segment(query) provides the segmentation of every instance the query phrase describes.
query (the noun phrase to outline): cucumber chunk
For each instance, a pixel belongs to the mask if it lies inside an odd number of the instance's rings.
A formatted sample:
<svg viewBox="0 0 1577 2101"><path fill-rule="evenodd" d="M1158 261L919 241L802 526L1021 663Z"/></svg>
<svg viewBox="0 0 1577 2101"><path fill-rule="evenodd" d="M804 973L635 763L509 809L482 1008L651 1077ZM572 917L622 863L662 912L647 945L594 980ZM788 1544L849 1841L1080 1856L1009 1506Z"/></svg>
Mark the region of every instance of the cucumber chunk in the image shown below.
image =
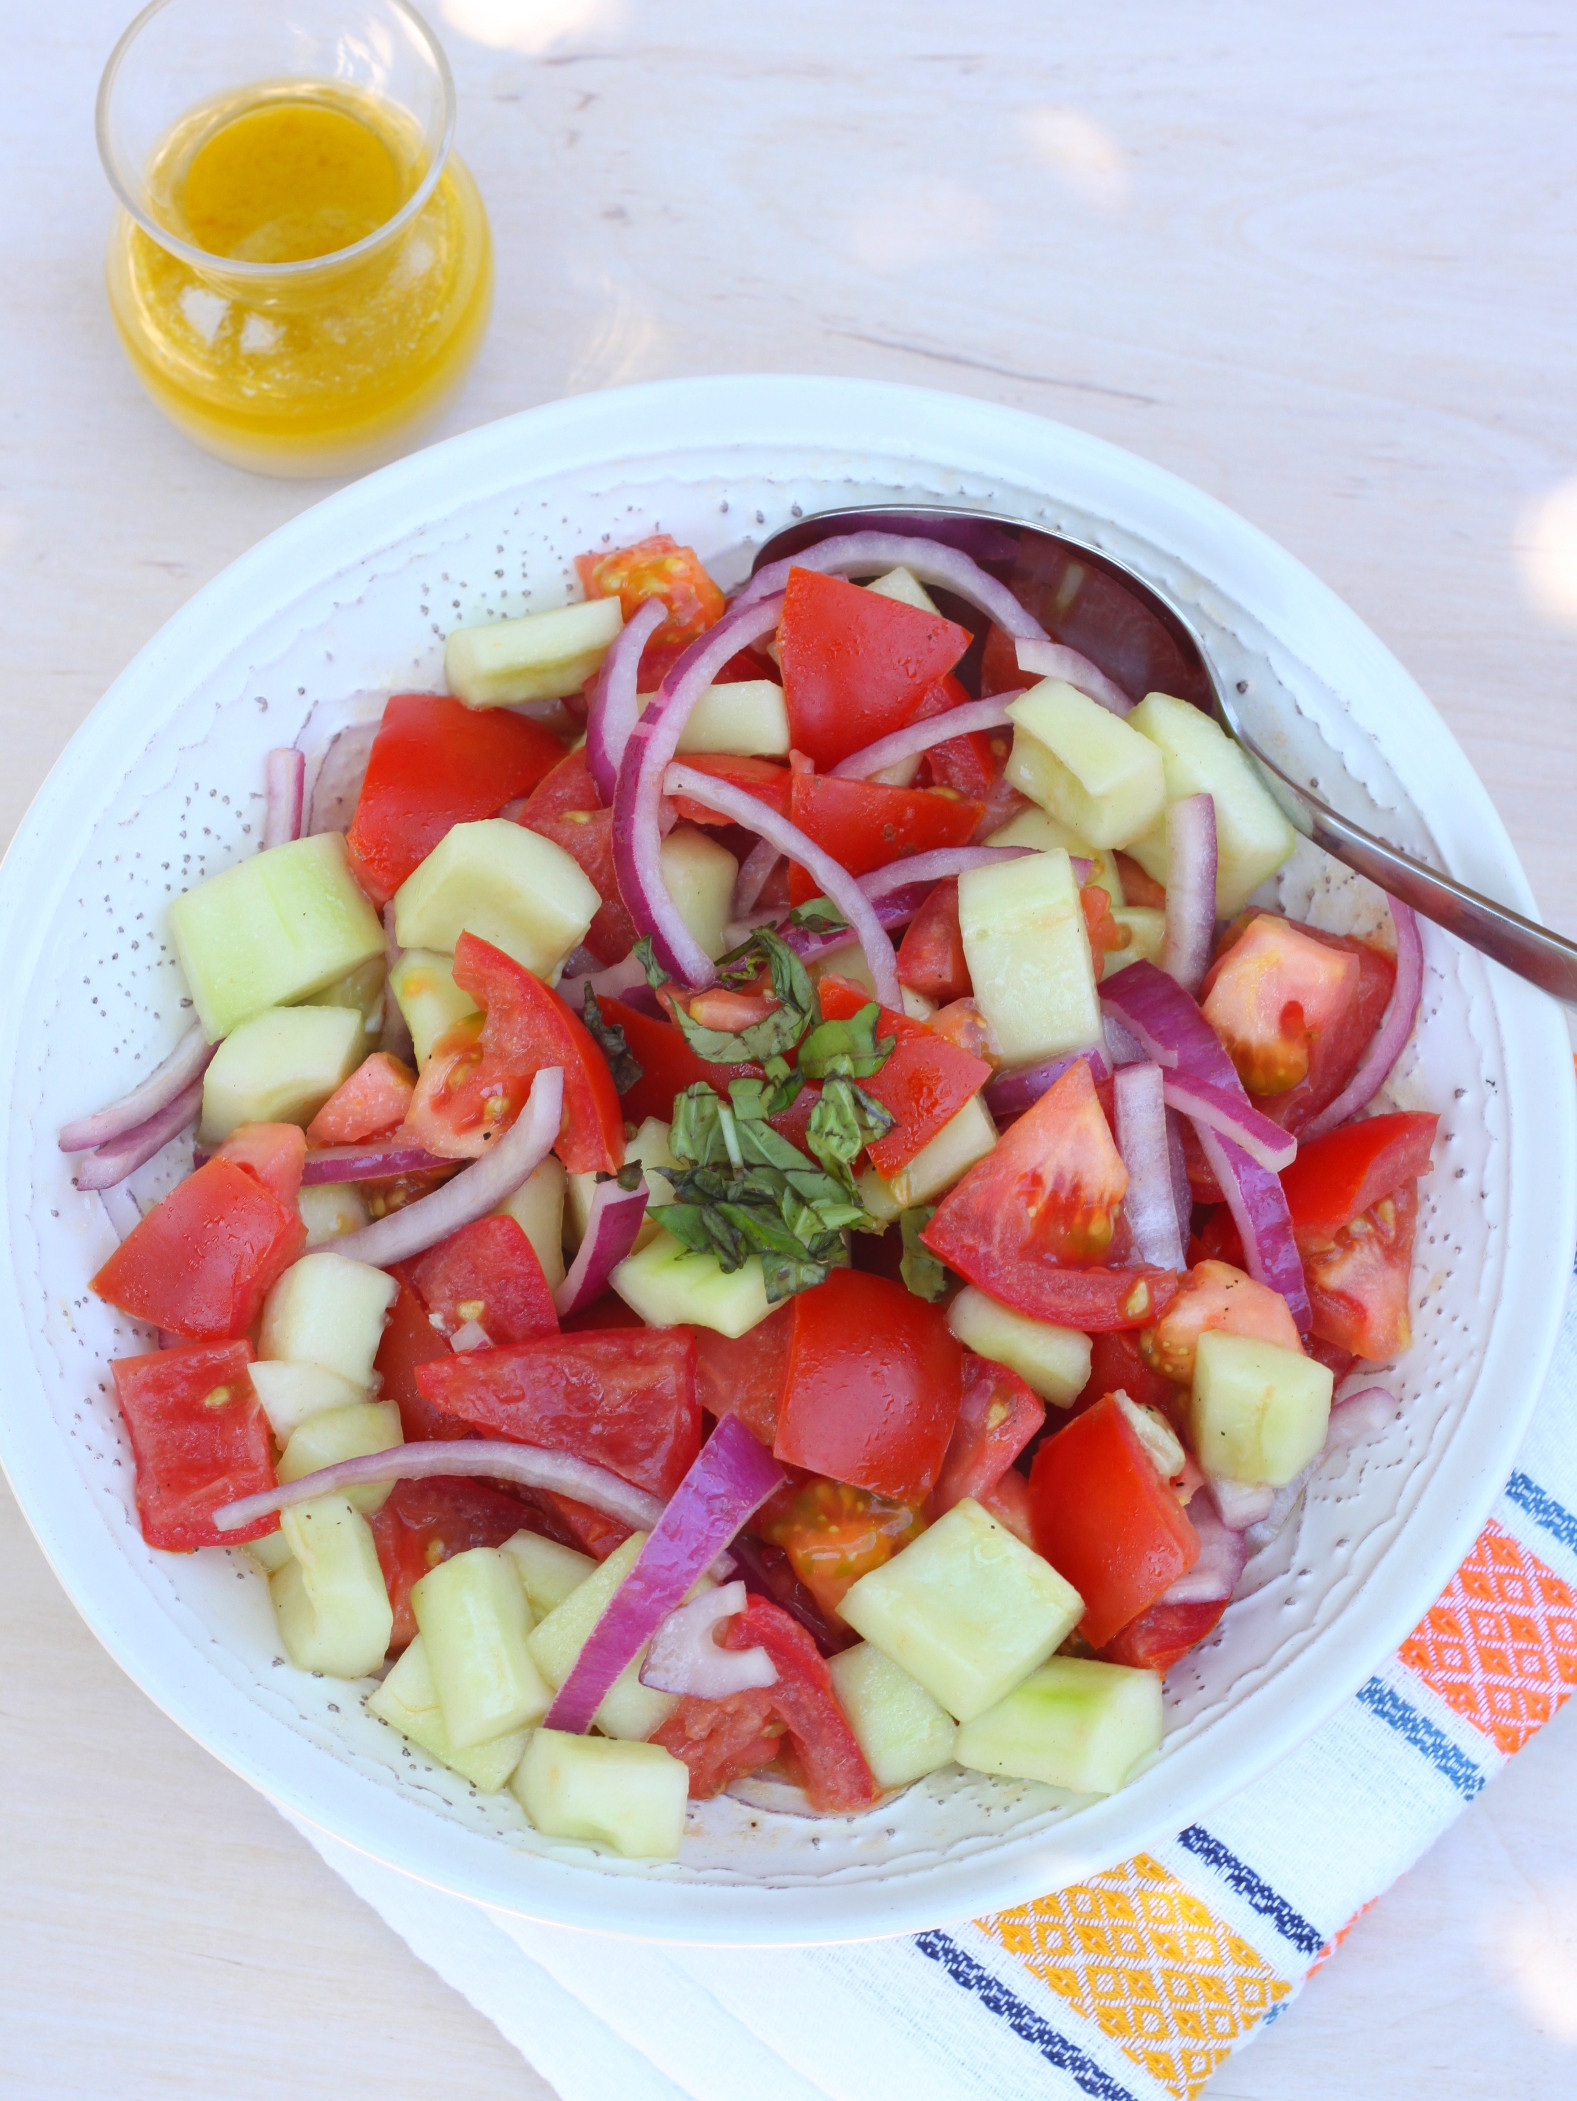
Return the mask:
<svg viewBox="0 0 1577 2101"><path fill-rule="evenodd" d="M412 1587L411 1607L423 1636L444 1725L453 1746L463 1750L542 1719L553 1696L527 1647L533 1619L514 1561L499 1548L478 1547L441 1562Z"/></svg>
<svg viewBox="0 0 1577 2101"><path fill-rule="evenodd" d="M1006 707L1016 731L1005 771L1008 782L1083 839L1099 847L1117 848L1144 834L1162 817L1166 798L1165 774L1158 750L1123 719L1064 680L1043 680Z"/></svg>
<svg viewBox="0 0 1577 2101"><path fill-rule="evenodd" d="M692 754L723 754L786 758L791 747L784 689L771 680L749 680L706 687L699 697L682 730L677 750L680 759ZM642 713L656 695L647 693L638 699Z"/></svg>
<svg viewBox="0 0 1577 2101"><path fill-rule="evenodd" d="M499 1206L495 1215L510 1216L521 1226L533 1248L550 1289L556 1290L565 1278L563 1239L567 1179L565 1170L557 1158L551 1154L540 1163L526 1182Z"/></svg>
<svg viewBox="0 0 1577 2101"><path fill-rule="evenodd" d="M366 1048L374 1050L383 1025L387 967L385 958L375 958L320 991L309 996L302 1004L353 1009L361 1015L365 1035L374 1040Z"/></svg>
<svg viewBox="0 0 1577 2101"><path fill-rule="evenodd" d="M1280 1488L1288 1483L1322 1450L1328 1427L1334 1380L1331 1368L1283 1346L1221 1331L1205 1331L1197 1343L1191 1409L1193 1440L1199 1463L1208 1475Z"/></svg>
<svg viewBox="0 0 1577 2101"><path fill-rule="evenodd" d="M359 1013L342 1007L302 1006L267 1010L239 1024L221 1044L203 1078L200 1143L216 1147L243 1125L253 1123L290 1123L305 1126L366 1055L365 1033Z"/></svg>
<svg viewBox="0 0 1577 2101"><path fill-rule="evenodd" d="M920 1684L868 1641L828 1659L836 1694L878 1786L884 1789L904 1787L952 1760L957 1724Z"/></svg>
<svg viewBox="0 0 1577 2101"><path fill-rule="evenodd" d="M423 1637L418 1633L367 1701L367 1710L390 1725L441 1764L449 1767L484 1793L504 1790L525 1748L530 1732L525 1726L463 1749L454 1746L445 1727Z"/></svg>
<svg viewBox="0 0 1577 2101"><path fill-rule="evenodd" d="M354 1406L365 1399L365 1391L329 1369L313 1363L257 1359L249 1368L253 1386L277 1441L285 1444L299 1427L313 1417Z"/></svg>
<svg viewBox="0 0 1577 2101"><path fill-rule="evenodd" d="M947 1319L953 1333L966 1349L1014 1370L1038 1396L1060 1408L1070 1407L1091 1376L1092 1343L1086 1334L1027 1317L999 1303L972 1285L966 1285L949 1304Z"/></svg>
<svg viewBox="0 0 1577 2101"><path fill-rule="evenodd" d="M445 675L450 692L473 709L564 697L579 691L596 669L623 625L619 598L598 598L549 611L450 632L445 644Z"/></svg>
<svg viewBox="0 0 1577 2101"><path fill-rule="evenodd" d="M1111 1794L1123 1786L1136 1764L1159 1747L1163 1732L1162 1688L1159 1673L1081 1658L1053 1657L985 1712L960 1726L955 1752L958 1764L992 1775L1036 1780L1081 1794Z"/></svg>
<svg viewBox="0 0 1577 2101"><path fill-rule="evenodd" d="M1252 764L1211 718L1184 701L1162 693L1151 693L1126 717L1128 727L1154 742L1162 755L1168 803L1202 791L1214 797L1218 848L1217 918L1228 919L1240 912L1252 891L1287 859L1295 843L1295 831L1253 771ZM1130 842L1128 850L1155 881L1167 883L1167 847L1164 814L1148 832Z"/></svg>
<svg viewBox="0 0 1577 2101"><path fill-rule="evenodd" d="M554 1611L579 1585L596 1572L598 1564L593 1558L523 1529L504 1543L502 1550L513 1560L534 1617L541 1620Z"/></svg>
<svg viewBox="0 0 1577 2101"><path fill-rule="evenodd" d="M556 1688L564 1683L591 1632L637 1558L647 1535L637 1531L533 1628L528 1640L528 1649L543 1678ZM640 1685L639 1672L647 1654L644 1645L612 1686L595 1714L595 1726L608 1736L631 1741L645 1740L658 1728L678 1704L674 1696Z"/></svg>
<svg viewBox="0 0 1577 2101"><path fill-rule="evenodd" d="M724 1272L714 1254L690 1251L661 1227L649 1243L616 1267L609 1280L614 1291L651 1326L691 1324L708 1327L734 1339L746 1333L770 1313L760 1259L752 1256L735 1272Z"/></svg>
<svg viewBox="0 0 1577 2101"><path fill-rule="evenodd" d="M984 1712L1056 1649L1083 1615L1083 1600L1061 1575L971 1499L966 1497L890 1561L855 1581L839 1608L846 1622L918 1682L955 1718L963 1722Z"/></svg>
<svg viewBox="0 0 1577 2101"><path fill-rule="evenodd" d="M286 1652L296 1667L347 1680L363 1677L377 1668L385 1656L393 1629L393 1617L370 1526L344 1496L321 1496L282 1512L281 1528L293 1557L268 1579L270 1593Z"/></svg>
<svg viewBox="0 0 1577 2101"><path fill-rule="evenodd" d="M265 1300L258 1346L259 1357L322 1365L365 1392L372 1384L373 1366L388 1311L398 1290L396 1279L380 1270L324 1250L303 1255L276 1283Z"/></svg>
<svg viewBox="0 0 1577 2101"><path fill-rule="evenodd" d="M994 1147L998 1133L981 1094L971 1098L889 1183L873 1168L865 1169L858 1179L860 1193L872 1215L889 1222L907 1208L935 1201Z"/></svg>
<svg viewBox="0 0 1577 2101"><path fill-rule="evenodd" d="M396 936L402 947L435 950L452 956L462 930L489 942L540 978L551 981L570 952L581 942L602 902L597 891L570 855L550 840L506 819L495 818L455 825L394 894Z"/></svg>
<svg viewBox="0 0 1577 2101"><path fill-rule="evenodd" d="M394 1402L358 1402L313 1414L292 1432L277 1465L279 1481L290 1482L343 1461L400 1447L405 1441L398 1407ZM393 1482L357 1485L343 1491L353 1506L367 1516L381 1508L392 1491Z"/></svg>
<svg viewBox="0 0 1577 2101"><path fill-rule="evenodd" d="M371 1223L371 1213L358 1187L347 1182L303 1186L298 1195L298 1210L307 1231L308 1250L323 1246Z"/></svg>
<svg viewBox="0 0 1577 2101"><path fill-rule="evenodd" d="M581 1841L631 1858L676 1859L683 1833L689 1776L684 1762L655 1744L611 1741L540 1728L533 1733L510 1785L529 1821L544 1836Z"/></svg>
<svg viewBox="0 0 1577 2101"><path fill-rule="evenodd" d="M281 1529L245 1544L243 1549L266 1575L274 1574L293 1558L288 1540Z"/></svg>
<svg viewBox="0 0 1577 2101"><path fill-rule="evenodd" d="M1102 1025L1095 974L1077 885L1066 850L1056 849L965 872L959 879L960 925L975 996L1008 1065L1026 1065L1102 1041Z"/></svg>
<svg viewBox="0 0 1577 2101"><path fill-rule="evenodd" d="M1063 848L1073 857L1090 860L1094 867L1088 883L1105 889L1114 908L1125 905L1125 892L1113 849L1095 846L1080 837L1069 827L1042 809L1033 808L1021 812L984 842L994 847L1021 846L1037 851Z"/></svg>
<svg viewBox="0 0 1577 2101"><path fill-rule="evenodd" d="M1130 937L1128 945L1120 950L1106 952L1102 976L1109 978L1133 962L1144 960L1159 963L1165 946L1166 923L1164 909L1118 906L1113 907L1112 917L1118 926L1127 930Z"/></svg>
<svg viewBox="0 0 1577 2101"><path fill-rule="evenodd" d="M739 866L733 855L698 826L679 823L661 843L660 862L663 881L684 924L707 955L715 959L729 947L726 932L732 913L732 899Z"/></svg>
<svg viewBox="0 0 1577 2101"><path fill-rule="evenodd" d="M385 953L382 925L348 870L343 836L330 832L261 851L198 884L170 903L169 924L198 1018L209 1041L218 1041L251 1015L303 999Z"/></svg>
<svg viewBox="0 0 1577 2101"><path fill-rule="evenodd" d="M426 1064L436 1041L458 1022L480 1013L473 1000L454 983L451 957L428 949L412 948L405 951L389 973L389 985L411 1034L419 1072Z"/></svg>
<svg viewBox="0 0 1577 2101"><path fill-rule="evenodd" d="M906 566L901 565L871 581L865 588L873 593L910 606L934 617L940 617L939 609L922 583Z"/></svg>

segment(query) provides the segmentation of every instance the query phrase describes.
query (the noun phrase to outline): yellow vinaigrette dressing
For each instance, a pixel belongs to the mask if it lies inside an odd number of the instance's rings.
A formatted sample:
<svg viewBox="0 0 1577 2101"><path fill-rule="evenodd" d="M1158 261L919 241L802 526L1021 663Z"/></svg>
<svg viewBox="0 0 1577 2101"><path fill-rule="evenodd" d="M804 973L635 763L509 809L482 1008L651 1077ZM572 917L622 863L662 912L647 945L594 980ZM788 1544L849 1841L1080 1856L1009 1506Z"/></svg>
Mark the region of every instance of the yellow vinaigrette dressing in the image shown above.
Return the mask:
<svg viewBox="0 0 1577 2101"><path fill-rule="evenodd" d="M188 115L163 138L147 171L148 194L160 226L205 258L199 265L164 247L124 214L110 243L109 282L113 314L133 366L156 403L196 442L237 464L277 474L315 475L359 471L389 456L411 424L437 410L467 369L485 333L491 298L491 247L485 211L469 172L451 151L425 199L409 210L429 178L421 133L405 113L357 89L295 81L217 96Z"/></svg>

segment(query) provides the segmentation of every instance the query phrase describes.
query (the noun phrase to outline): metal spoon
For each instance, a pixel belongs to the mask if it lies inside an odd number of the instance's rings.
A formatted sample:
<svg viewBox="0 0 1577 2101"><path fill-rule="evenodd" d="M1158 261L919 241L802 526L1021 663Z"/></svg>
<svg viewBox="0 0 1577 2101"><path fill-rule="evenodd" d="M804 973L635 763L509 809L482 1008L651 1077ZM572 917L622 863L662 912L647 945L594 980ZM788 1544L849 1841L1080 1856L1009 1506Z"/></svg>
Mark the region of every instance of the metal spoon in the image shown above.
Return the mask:
<svg viewBox="0 0 1577 2101"><path fill-rule="evenodd" d="M1199 640L1182 616L1155 589L1108 555L1068 538L990 515L935 506L897 510L869 505L807 517L771 537L755 558L755 570L835 535L864 529L916 534L957 546L1010 588L1053 638L1080 650L1134 697L1156 689L1184 698L1210 713L1248 756L1294 827L1321 848L1473 947L1567 1003L1577 1006L1577 945L1457 882L1364 830L1290 777L1258 744L1236 710L1236 697L1218 684ZM977 635L959 670L968 684L986 645L980 613L934 592L946 612Z"/></svg>

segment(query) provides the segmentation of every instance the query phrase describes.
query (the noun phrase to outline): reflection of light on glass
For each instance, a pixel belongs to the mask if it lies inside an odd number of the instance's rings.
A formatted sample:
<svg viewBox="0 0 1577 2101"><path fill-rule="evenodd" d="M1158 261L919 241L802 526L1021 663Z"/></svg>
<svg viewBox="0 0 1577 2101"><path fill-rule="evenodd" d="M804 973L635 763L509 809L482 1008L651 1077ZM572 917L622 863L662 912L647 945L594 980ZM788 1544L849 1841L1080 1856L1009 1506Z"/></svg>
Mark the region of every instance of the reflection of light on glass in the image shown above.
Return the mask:
<svg viewBox="0 0 1577 2101"><path fill-rule="evenodd" d="M1577 626L1577 478L1566 481L1525 514L1516 533L1515 548L1526 591L1540 611L1567 624Z"/></svg>
<svg viewBox="0 0 1577 2101"><path fill-rule="evenodd" d="M566 37L617 33L624 28L628 15L627 0L441 0L444 19L457 32L487 46L535 56Z"/></svg>
<svg viewBox="0 0 1577 2101"><path fill-rule="evenodd" d="M990 237L991 213L979 195L946 178L921 179L887 186L877 192L852 222L850 246L856 259L869 268L903 270L967 253Z"/></svg>
<svg viewBox="0 0 1577 2101"><path fill-rule="evenodd" d="M1110 209L1124 204L1128 187L1127 157L1110 134L1090 118L1072 109L1044 106L1024 111L1020 126L1034 156L1061 177L1070 188L1087 200Z"/></svg>
<svg viewBox="0 0 1577 2101"><path fill-rule="evenodd" d="M564 380L565 392L576 392L629 383L655 375L665 334L653 313L635 299L626 286L617 286L605 276L597 287L606 305Z"/></svg>
<svg viewBox="0 0 1577 2101"><path fill-rule="evenodd" d="M1541 2032L1560 2042L1577 2045L1577 1894L1567 1892L1537 1907L1524 1903L1488 1922L1485 1939L1501 1975L1534 2018Z"/></svg>

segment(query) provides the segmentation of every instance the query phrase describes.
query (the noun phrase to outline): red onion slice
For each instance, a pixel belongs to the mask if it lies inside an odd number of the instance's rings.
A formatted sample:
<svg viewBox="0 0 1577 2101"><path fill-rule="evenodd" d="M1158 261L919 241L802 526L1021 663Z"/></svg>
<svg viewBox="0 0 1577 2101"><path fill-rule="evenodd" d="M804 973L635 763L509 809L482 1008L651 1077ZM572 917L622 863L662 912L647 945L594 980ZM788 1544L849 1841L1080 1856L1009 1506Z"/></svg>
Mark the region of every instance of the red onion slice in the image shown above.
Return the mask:
<svg viewBox="0 0 1577 2101"><path fill-rule="evenodd" d="M299 839L302 830L305 760L302 752L289 748L269 751L266 764L266 801L263 846L265 850Z"/></svg>
<svg viewBox="0 0 1577 2101"><path fill-rule="evenodd" d="M862 780L956 737L1011 726L1005 703L1018 695L1007 694L965 704L892 733L848 757L831 769L831 777Z"/></svg>
<svg viewBox="0 0 1577 2101"><path fill-rule="evenodd" d="M780 596L733 607L676 662L627 740L614 795L612 838L617 883L624 902L641 932L652 937L655 956L665 969L684 984L701 989L715 981L715 968L678 913L662 877L660 852L663 830L664 780L690 712L716 674L738 651L773 631L781 614ZM753 798L740 797L761 811ZM719 807L701 796L707 807ZM762 829L747 816L752 829Z"/></svg>
<svg viewBox="0 0 1577 2101"><path fill-rule="evenodd" d="M859 888L869 899L878 900L901 888L923 884L928 887L939 881L974 869L1024 857L1035 849L1018 846L996 847L980 845L937 849L892 862L859 878Z"/></svg>
<svg viewBox="0 0 1577 2101"><path fill-rule="evenodd" d="M193 1025L181 1038L169 1055L141 1082L117 1102L101 1110L62 1125L57 1142L63 1152L78 1152L98 1147L135 1130L186 1092L194 1080L200 1079L218 1047L207 1043L200 1027Z"/></svg>
<svg viewBox="0 0 1577 2101"><path fill-rule="evenodd" d="M1293 1237L1287 1203L1278 1175L1257 1162L1230 1139L1197 1120L1193 1127L1226 1201L1244 1247L1248 1274L1285 1298L1299 1331L1307 1331L1313 1319L1302 1266Z"/></svg>
<svg viewBox="0 0 1577 2101"><path fill-rule="evenodd" d="M1222 1525L1234 1532L1242 1532L1266 1519L1273 1508L1277 1492L1268 1485L1243 1483L1215 1477L1207 1477L1207 1487Z"/></svg>
<svg viewBox="0 0 1577 2101"><path fill-rule="evenodd" d="M759 571L734 601L735 608L755 603L786 588L790 569L799 568L826 574L878 573L901 565L921 582L950 590L1015 638L1045 639L1044 631L1007 588L995 580L962 551L935 540L888 531L864 531L832 537Z"/></svg>
<svg viewBox="0 0 1577 2101"><path fill-rule="evenodd" d="M767 838L803 868L848 924L851 938L858 941L869 965L878 1000L891 1009L901 1009L902 993L897 974L895 952L860 882L803 832L750 794L682 764L669 764L662 785L667 793L691 798ZM708 960L707 971L715 975Z"/></svg>
<svg viewBox="0 0 1577 2101"><path fill-rule="evenodd" d="M1219 1601L1231 1598L1251 1552L1240 1528L1232 1528L1222 1521L1209 1494L1196 1492L1189 1502L1186 1513L1200 1539L1200 1554L1194 1565L1157 1600L1162 1605Z"/></svg>
<svg viewBox="0 0 1577 2101"><path fill-rule="evenodd" d="M1070 684L1112 712L1124 716L1132 710L1134 702L1086 656L1072 648L1043 639L1019 639L1017 649L1017 661L1020 669L1040 677L1052 677Z"/></svg>
<svg viewBox="0 0 1577 2101"><path fill-rule="evenodd" d="M1411 908L1393 897L1388 900L1396 936L1396 976L1392 996L1373 1039L1346 1089L1308 1124L1303 1135L1311 1140L1353 1117L1368 1105L1390 1074L1411 1033L1420 1001L1423 981L1423 950L1419 920Z"/></svg>
<svg viewBox="0 0 1577 2101"><path fill-rule="evenodd" d="M1297 1154L1298 1140L1255 1109L1251 1104L1201 1079L1181 1073L1167 1073L1164 1079L1165 1102L1174 1110L1227 1136L1261 1166L1278 1173L1291 1165Z"/></svg>
<svg viewBox="0 0 1577 2101"><path fill-rule="evenodd" d="M761 838L740 865L732 902L732 912L736 919L745 920L754 911L764 888L782 856L778 849L769 839Z"/></svg>
<svg viewBox="0 0 1577 2101"><path fill-rule="evenodd" d="M588 768L605 805L612 805L624 750L639 715L637 682L640 660L645 644L667 616L668 609L661 597L648 598L622 628L607 652L591 689L588 708L585 746Z"/></svg>
<svg viewBox="0 0 1577 2101"><path fill-rule="evenodd" d="M619 1675L759 1505L786 1478L782 1468L734 1414L723 1416L651 1531L629 1573L597 1623L549 1709L543 1726L580 1734L589 1728L601 1702Z"/></svg>
<svg viewBox="0 0 1577 2101"><path fill-rule="evenodd" d="M1124 1066L1114 1077L1114 1108L1117 1146L1130 1176L1122 1210L1131 1233L1135 1260L1179 1273L1186 1267L1183 1231L1174 1201L1161 1067L1148 1061Z"/></svg>
<svg viewBox="0 0 1577 2101"><path fill-rule="evenodd" d="M380 721L352 725L337 733L325 749L314 782L307 830L312 834L348 830L353 818Z"/></svg>
<svg viewBox="0 0 1577 2101"><path fill-rule="evenodd" d="M759 1646L744 1650L724 1649L714 1637L719 1624L744 1610L749 1596L744 1582L737 1579L676 1608L661 1621L651 1639L639 1682L658 1691L707 1699L724 1699L739 1691L768 1688L777 1682L778 1672L767 1651Z"/></svg>
<svg viewBox="0 0 1577 2101"><path fill-rule="evenodd" d="M73 1177L75 1186L82 1191L104 1190L124 1180L197 1117L201 1110L203 1083L199 1075L167 1105L144 1122L94 1150L81 1160Z"/></svg>
<svg viewBox="0 0 1577 2101"><path fill-rule="evenodd" d="M485 1477L570 1496L638 1530L657 1525L663 1514L662 1501L607 1470L567 1454L505 1440L441 1439L406 1444L348 1460L222 1507L214 1513L214 1522L221 1531L239 1530L262 1518L318 1496L342 1493L351 1487L433 1477Z"/></svg>
<svg viewBox="0 0 1577 2101"><path fill-rule="evenodd" d="M393 1138L308 1150L302 1174L302 1186L389 1180L409 1175L456 1168L455 1159L431 1154L417 1144Z"/></svg>
<svg viewBox="0 0 1577 2101"><path fill-rule="evenodd" d="M603 1293L614 1268L631 1252L644 1220L649 1195L644 1183L632 1191L623 1190L614 1178L596 1185L579 1250L553 1298L561 1320L593 1303Z"/></svg>
<svg viewBox="0 0 1577 2101"><path fill-rule="evenodd" d="M546 1156L559 1136L563 1110L563 1071L557 1066L538 1071L526 1102L513 1125L477 1160L433 1193L333 1241L336 1255L383 1268L416 1254L495 1209L523 1183Z"/></svg>
<svg viewBox="0 0 1577 2101"><path fill-rule="evenodd" d="M1332 1406L1325 1446L1326 1451L1347 1449L1380 1433L1395 1417L1398 1406L1397 1397L1388 1389L1375 1384L1341 1396Z"/></svg>
<svg viewBox="0 0 1577 2101"><path fill-rule="evenodd" d="M1034 1066L1000 1073L985 1086L984 1093L986 1105L999 1124L1023 1114L1080 1058L1089 1063L1092 1077L1098 1084L1112 1077L1112 1068L1098 1047L1062 1055Z"/></svg>
<svg viewBox="0 0 1577 2101"><path fill-rule="evenodd" d="M1171 803L1166 810L1167 868L1164 947L1160 967L1196 998L1210 961L1216 923L1217 833L1214 800L1209 793L1198 793Z"/></svg>

